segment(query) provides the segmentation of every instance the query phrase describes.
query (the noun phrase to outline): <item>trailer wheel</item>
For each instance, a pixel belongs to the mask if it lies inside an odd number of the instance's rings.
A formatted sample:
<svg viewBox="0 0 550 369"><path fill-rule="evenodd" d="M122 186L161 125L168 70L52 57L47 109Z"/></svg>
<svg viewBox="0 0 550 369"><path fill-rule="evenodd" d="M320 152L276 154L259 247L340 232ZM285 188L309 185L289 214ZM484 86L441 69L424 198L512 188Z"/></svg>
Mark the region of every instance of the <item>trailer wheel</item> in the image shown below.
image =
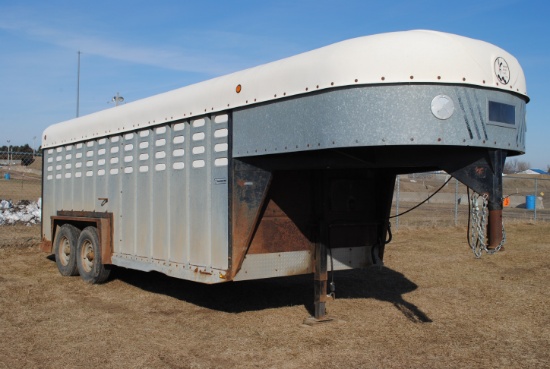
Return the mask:
<svg viewBox="0 0 550 369"><path fill-rule="evenodd" d="M78 270L82 279L86 282L92 284L97 284L105 282L108 278L111 270L111 265L103 265L101 258L101 252L99 239L96 227L89 226L82 231L78 240L77 261Z"/></svg>
<svg viewBox="0 0 550 369"><path fill-rule="evenodd" d="M65 224L61 226L56 235L54 243L54 251L56 263L60 274L64 276L74 276L78 275L77 260L77 245L80 233L80 230L71 224Z"/></svg>

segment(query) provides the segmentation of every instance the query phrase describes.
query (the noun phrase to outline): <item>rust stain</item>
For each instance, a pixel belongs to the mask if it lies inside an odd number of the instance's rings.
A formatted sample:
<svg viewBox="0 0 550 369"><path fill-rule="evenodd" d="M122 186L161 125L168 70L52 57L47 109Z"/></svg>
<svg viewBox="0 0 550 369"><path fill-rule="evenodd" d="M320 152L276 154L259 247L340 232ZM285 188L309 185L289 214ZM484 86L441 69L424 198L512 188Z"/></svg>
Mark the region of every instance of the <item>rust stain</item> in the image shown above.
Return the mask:
<svg viewBox="0 0 550 369"><path fill-rule="evenodd" d="M113 252L112 247L112 238L113 230L112 221L112 217L110 218L102 218L96 223L99 234L101 245L101 259L103 264L111 264L112 262L111 256Z"/></svg>
<svg viewBox="0 0 550 369"><path fill-rule="evenodd" d="M43 237L41 242L39 246L42 251L44 252L51 253L52 251L52 242Z"/></svg>
<svg viewBox="0 0 550 369"><path fill-rule="evenodd" d="M287 217L268 217L264 215L260 222L258 229L255 234L248 253L253 254L273 253L295 251L312 250L312 243L304 233L300 229L293 220Z"/></svg>
<svg viewBox="0 0 550 369"><path fill-rule="evenodd" d="M233 189L231 196L232 210L231 220L232 234L232 254L230 258L232 264L231 267L230 277L234 277L240 268L250 245L251 240L256 229L260 218L260 213L265 200L272 176L270 172L262 170L251 165L239 162L234 172Z"/></svg>
<svg viewBox="0 0 550 369"><path fill-rule="evenodd" d="M497 247L501 242L503 238L502 227L502 210L498 209L499 210L489 210L488 229L488 233L489 243L488 248L493 249Z"/></svg>
<svg viewBox="0 0 550 369"><path fill-rule="evenodd" d="M474 170L477 177L481 178L485 178L487 168L480 166L476 166Z"/></svg>
<svg viewBox="0 0 550 369"><path fill-rule="evenodd" d="M274 177L267 198L267 203L259 221L257 229L253 236L248 254L255 254L274 253L296 251L313 250L312 233L311 225L312 221L312 178L310 173L304 172L288 172L280 171Z"/></svg>

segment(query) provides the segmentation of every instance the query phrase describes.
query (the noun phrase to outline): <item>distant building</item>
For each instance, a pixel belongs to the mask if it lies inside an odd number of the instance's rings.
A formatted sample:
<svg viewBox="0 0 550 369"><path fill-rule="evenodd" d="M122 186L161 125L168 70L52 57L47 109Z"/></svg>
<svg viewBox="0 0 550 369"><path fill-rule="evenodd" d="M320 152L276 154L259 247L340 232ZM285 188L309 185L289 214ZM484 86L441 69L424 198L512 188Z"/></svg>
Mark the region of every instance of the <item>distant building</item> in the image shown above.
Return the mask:
<svg viewBox="0 0 550 369"><path fill-rule="evenodd" d="M547 172L543 170L539 169L530 169L520 172L516 173L519 174L527 174L544 175L550 175L550 173Z"/></svg>

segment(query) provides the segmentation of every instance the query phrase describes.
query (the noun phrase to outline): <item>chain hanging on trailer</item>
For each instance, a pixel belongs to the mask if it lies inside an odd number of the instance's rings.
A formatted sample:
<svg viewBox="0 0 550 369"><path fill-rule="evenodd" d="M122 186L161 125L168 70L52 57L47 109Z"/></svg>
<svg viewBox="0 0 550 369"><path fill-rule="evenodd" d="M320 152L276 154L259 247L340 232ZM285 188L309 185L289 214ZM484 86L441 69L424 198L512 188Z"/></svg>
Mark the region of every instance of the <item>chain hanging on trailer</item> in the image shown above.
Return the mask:
<svg viewBox="0 0 550 369"><path fill-rule="evenodd" d="M471 196L469 196L469 208L470 206L468 237L469 244L476 258L480 258L483 252L489 254L493 254L499 251L505 243L506 237L504 226L502 223L502 240L496 248L490 250L488 247L487 226L488 222L488 198L487 194L481 195L473 191Z"/></svg>

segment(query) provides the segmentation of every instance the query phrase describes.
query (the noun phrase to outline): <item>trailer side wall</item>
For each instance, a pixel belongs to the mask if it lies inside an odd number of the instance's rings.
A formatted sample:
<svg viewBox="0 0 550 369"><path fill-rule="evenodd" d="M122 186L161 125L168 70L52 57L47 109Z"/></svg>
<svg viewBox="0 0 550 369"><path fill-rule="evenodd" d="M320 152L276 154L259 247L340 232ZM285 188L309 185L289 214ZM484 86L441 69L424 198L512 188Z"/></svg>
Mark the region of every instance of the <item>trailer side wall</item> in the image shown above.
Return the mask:
<svg viewBox="0 0 550 369"><path fill-rule="evenodd" d="M56 215L58 211L86 211L113 213L113 264L146 271L157 270L167 274L205 282L218 281L228 270L228 213L229 113L171 123L45 150L44 187L43 237L49 240L52 235L46 233L51 228L50 217Z"/></svg>

